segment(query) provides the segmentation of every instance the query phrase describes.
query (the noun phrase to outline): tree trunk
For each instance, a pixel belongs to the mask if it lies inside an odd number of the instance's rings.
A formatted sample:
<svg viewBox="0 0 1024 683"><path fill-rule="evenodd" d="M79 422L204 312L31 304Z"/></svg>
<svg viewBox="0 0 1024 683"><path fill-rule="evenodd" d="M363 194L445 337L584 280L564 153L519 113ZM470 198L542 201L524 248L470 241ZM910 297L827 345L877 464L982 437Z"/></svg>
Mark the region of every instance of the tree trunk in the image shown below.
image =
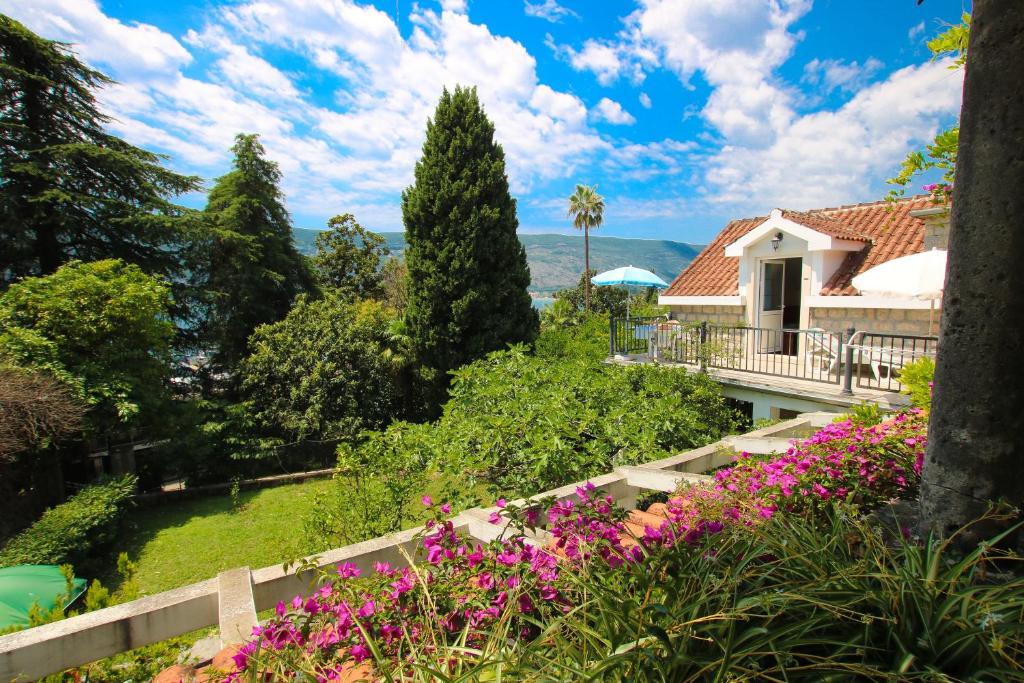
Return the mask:
<svg viewBox="0 0 1024 683"><path fill-rule="evenodd" d="M591 284L589 274L590 270L589 263L589 226L585 225L584 227L585 239L585 264L584 283L585 305L585 311L590 312L590 288Z"/></svg>
<svg viewBox="0 0 1024 683"><path fill-rule="evenodd" d="M1020 325L1024 319L1024 19L1024 3L1019 0L976 0L971 24L949 242L949 258L941 324L934 393L921 495L922 526L943 536L983 514L991 500L1004 500L1019 508L1024 504L1024 339ZM994 530L994 524L975 528L961 538L962 546L974 545Z"/></svg>

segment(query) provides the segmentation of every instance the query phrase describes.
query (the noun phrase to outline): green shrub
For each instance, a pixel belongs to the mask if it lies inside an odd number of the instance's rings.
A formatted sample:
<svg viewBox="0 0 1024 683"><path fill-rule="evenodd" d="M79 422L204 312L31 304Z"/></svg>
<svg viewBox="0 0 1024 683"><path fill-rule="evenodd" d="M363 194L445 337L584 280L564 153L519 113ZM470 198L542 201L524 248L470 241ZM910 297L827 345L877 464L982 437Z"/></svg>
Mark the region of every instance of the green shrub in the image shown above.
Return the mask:
<svg viewBox="0 0 1024 683"><path fill-rule="evenodd" d="M913 405L926 410L930 410L932 394L932 387L935 371L935 360L925 356L905 366L901 371L899 379L904 386L903 393L909 394Z"/></svg>
<svg viewBox="0 0 1024 683"><path fill-rule="evenodd" d="M419 510L410 513L409 503L423 493L428 480L427 473L429 447L425 443L431 426L396 422L385 432L365 432L363 441L357 445L343 443L338 448L338 469L331 490L315 494L312 509L304 521L306 535L320 546L334 546L350 544L397 531L413 519L418 519Z"/></svg>
<svg viewBox="0 0 1024 683"><path fill-rule="evenodd" d="M609 321L607 316L601 315L580 316L572 321L552 319L561 303L558 299L551 308L556 309L552 316L546 317L542 324L541 332L535 343L536 356L553 360L566 359L588 359L596 361L603 360L609 354Z"/></svg>
<svg viewBox="0 0 1024 683"><path fill-rule="evenodd" d="M678 369L651 366L613 367L585 359L530 357L521 346L496 353L456 371L442 418L432 428L432 440L438 465L458 481L463 490L482 480L492 486L496 494L527 495L604 473L619 465L653 460L714 441L730 431L735 419L716 384L705 376Z"/></svg>
<svg viewBox="0 0 1024 683"><path fill-rule="evenodd" d="M116 536L121 518L135 490L136 477L129 475L100 484L87 487L65 502L46 511L36 523L10 540L0 551L0 567L22 564L72 564L76 566L90 558L95 550L110 543Z"/></svg>

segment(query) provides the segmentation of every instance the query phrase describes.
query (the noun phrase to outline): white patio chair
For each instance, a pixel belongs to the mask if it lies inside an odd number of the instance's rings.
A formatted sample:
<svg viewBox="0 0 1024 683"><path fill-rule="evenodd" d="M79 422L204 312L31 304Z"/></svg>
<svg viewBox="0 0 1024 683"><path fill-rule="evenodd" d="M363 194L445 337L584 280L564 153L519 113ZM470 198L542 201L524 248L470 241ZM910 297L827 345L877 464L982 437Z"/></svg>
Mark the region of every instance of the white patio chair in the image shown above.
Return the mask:
<svg viewBox="0 0 1024 683"><path fill-rule="evenodd" d="M821 328L809 328L807 336L808 343L805 353L809 359L817 361L821 369L827 369L829 373L838 371L842 363L840 348L840 340L833 334Z"/></svg>

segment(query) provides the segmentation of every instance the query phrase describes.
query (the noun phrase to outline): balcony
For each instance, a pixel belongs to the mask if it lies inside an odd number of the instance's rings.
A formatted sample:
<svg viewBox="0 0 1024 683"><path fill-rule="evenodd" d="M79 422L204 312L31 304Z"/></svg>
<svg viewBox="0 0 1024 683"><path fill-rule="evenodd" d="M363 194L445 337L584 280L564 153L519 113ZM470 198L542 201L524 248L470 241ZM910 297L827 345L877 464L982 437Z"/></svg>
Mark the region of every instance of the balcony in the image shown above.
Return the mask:
<svg viewBox="0 0 1024 683"><path fill-rule="evenodd" d="M859 330L830 331L821 329L777 329L697 323L684 323L661 316L642 318L613 318L610 322L609 362L616 364L658 363L708 373L724 383L789 392L815 399L827 397L851 405L863 400L878 402L885 407L897 407L907 402L900 394L904 388L900 378L903 367L923 357L936 358L937 337Z"/></svg>

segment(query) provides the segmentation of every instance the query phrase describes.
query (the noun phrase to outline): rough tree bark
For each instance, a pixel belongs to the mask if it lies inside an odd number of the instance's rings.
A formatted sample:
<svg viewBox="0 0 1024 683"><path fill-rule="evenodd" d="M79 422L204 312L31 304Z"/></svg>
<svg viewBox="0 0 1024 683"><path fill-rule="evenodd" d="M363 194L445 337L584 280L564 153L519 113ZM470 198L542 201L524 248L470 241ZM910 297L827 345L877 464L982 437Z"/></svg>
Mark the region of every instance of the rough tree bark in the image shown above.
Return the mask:
<svg viewBox="0 0 1024 683"><path fill-rule="evenodd" d="M924 466L921 499L922 525L936 533L947 534L983 513L991 500L1004 500L1020 508L1024 502L1024 252L1024 3L1019 0L975 0L965 77L949 247L949 259L929 433L929 445ZM978 528L960 540L966 546L974 544L993 528Z"/></svg>

